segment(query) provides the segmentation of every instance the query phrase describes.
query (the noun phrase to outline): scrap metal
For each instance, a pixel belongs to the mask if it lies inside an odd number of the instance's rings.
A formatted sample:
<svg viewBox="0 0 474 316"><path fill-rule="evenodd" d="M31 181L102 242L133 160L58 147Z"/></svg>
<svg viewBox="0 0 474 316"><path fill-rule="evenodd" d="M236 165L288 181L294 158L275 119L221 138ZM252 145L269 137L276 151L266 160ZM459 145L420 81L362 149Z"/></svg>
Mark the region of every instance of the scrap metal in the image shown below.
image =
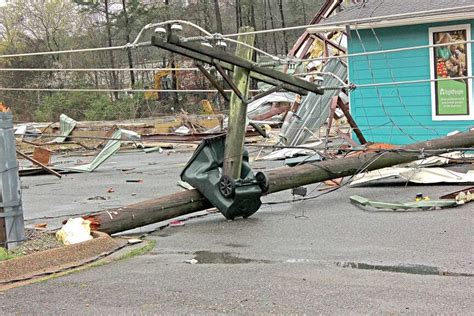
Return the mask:
<svg viewBox="0 0 474 316"><path fill-rule="evenodd" d="M60 117L60 136L57 137L48 143L63 143L71 133L73 131L77 124L77 122L73 119L69 117L65 114L61 114Z"/></svg>
<svg viewBox="0 0 474 316"><path fill-rule="evenodd" d="M354 195L350 197L351 203L358 205L365 206L369 206L378 209L402 210L419 209L425 210L436 209L441 208L454 207L458 205L455 200L424 200L408 202L400 203L402 202L390 202L374 201L358 195Z"/></svg>
<svg viewBox="0 0 474 316"><path fill-rule="evenodd" d="M305 143L312 135L314 131L319 129L322 124L326 121L329 115L329 109L332 97L339 95L340 91L337 89L333 90L326 90L322 96L314 93L310 93L303 99L301 104L296 112L291 119L288 125L283 128L279 136L282 143L289 146L296 146ZM326 64L322 70L326 73L333 73L336 77L326 74L323 75L325 86L332 87L341 85L338 78L344 81L347 79L347 65L343 62L339 60L333 59Z"/></svg>

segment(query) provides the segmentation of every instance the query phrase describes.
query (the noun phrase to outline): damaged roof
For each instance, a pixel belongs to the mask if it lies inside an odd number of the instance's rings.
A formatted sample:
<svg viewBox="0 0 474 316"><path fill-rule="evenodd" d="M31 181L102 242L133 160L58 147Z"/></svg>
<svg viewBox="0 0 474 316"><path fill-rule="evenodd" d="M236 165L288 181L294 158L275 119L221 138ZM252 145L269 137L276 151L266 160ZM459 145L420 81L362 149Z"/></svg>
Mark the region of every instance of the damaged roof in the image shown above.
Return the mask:
<svg viewBox="0 0 474 316"><path fill-rule="evenodd" d="M339 22L346 25L357 24L361 24L365 22L373 22L381 24L380 26L386 26L390 25L389 21L406 21L410 24L415 24L441 20L458 19L463 17L470 18L474 13L474 2L471 0L406 0L402 1L398 0L360 0L354 2L338 13L319 25L335 25Z"/></svg>

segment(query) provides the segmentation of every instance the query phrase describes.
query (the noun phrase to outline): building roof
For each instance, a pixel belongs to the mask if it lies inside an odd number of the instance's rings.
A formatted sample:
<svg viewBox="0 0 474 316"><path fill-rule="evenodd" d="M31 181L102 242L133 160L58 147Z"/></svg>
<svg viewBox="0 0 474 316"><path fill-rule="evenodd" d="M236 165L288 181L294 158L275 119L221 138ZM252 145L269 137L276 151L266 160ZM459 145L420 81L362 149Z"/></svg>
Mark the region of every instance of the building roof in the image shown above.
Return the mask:
<svg viewBox="0 0 474 316"><path fill-rule="evenodd" d="M462 18L472 18L474 15L474 0L357 0L352 3L340 12L325 21L320 23L320 26L329 26L354 25L363 26L365 23L371 27L383 27L404 24L416 24Z"/></svg>

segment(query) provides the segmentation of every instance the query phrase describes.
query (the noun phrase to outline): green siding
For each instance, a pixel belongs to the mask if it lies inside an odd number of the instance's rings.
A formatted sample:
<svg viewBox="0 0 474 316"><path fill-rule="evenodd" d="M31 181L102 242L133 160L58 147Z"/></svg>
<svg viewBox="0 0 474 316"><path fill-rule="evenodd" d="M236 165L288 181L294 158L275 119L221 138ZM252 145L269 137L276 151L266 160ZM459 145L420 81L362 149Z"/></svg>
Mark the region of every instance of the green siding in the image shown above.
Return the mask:
<svg viewBox="0 0 474 316"><path fill-rule="evenodd" d="M432 121L431 92L430 83L419 83L394 86L387 86L375 88L358 88L350 93L350 101L351 113L368 140L374 142L383 142L397 144L405 144L440 137L454 130L464 130L474 125L474 120L454 121ZM392 53L353 57L349 58L349 80L356 84L364 84L425 79L430 79L430 67L429 50L425 48L414 50ZM349 53L357 53L364 52L364 45L366 51L373 51L425 45L429 45L429 27L463 24L471 24L471 38L474 32L474 20L443 23L417 25L367 30L359 30L359 37L356 31L352 31L349 43ZM470 62L473 62L473 45L471 51Z"/></svg>

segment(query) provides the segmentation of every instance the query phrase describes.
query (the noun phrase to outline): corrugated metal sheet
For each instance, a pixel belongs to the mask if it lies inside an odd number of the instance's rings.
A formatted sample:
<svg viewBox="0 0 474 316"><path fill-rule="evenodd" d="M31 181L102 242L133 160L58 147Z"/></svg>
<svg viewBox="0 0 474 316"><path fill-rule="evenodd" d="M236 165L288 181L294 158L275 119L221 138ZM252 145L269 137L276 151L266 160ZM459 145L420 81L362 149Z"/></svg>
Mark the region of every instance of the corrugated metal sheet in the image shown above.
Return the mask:
<svg viewBox="0 0 474 316"><path fill-rule="evenodd" d="M301 105L288 126L281 132L280 137L282 143L289 146L296 146L305 143L312 134L310 133L317 131L323 123L327 120L331 98L338 95L341 90L325 90L323 95L318 95L310 92L303 100ZM347 67L345 63L339 60L333 59L328 62L321 71L333 74L345 81L347 78ZM341 84L337 79L330 75L322 75L323 79L322 86L331 87L340 86Z"/></svg>

